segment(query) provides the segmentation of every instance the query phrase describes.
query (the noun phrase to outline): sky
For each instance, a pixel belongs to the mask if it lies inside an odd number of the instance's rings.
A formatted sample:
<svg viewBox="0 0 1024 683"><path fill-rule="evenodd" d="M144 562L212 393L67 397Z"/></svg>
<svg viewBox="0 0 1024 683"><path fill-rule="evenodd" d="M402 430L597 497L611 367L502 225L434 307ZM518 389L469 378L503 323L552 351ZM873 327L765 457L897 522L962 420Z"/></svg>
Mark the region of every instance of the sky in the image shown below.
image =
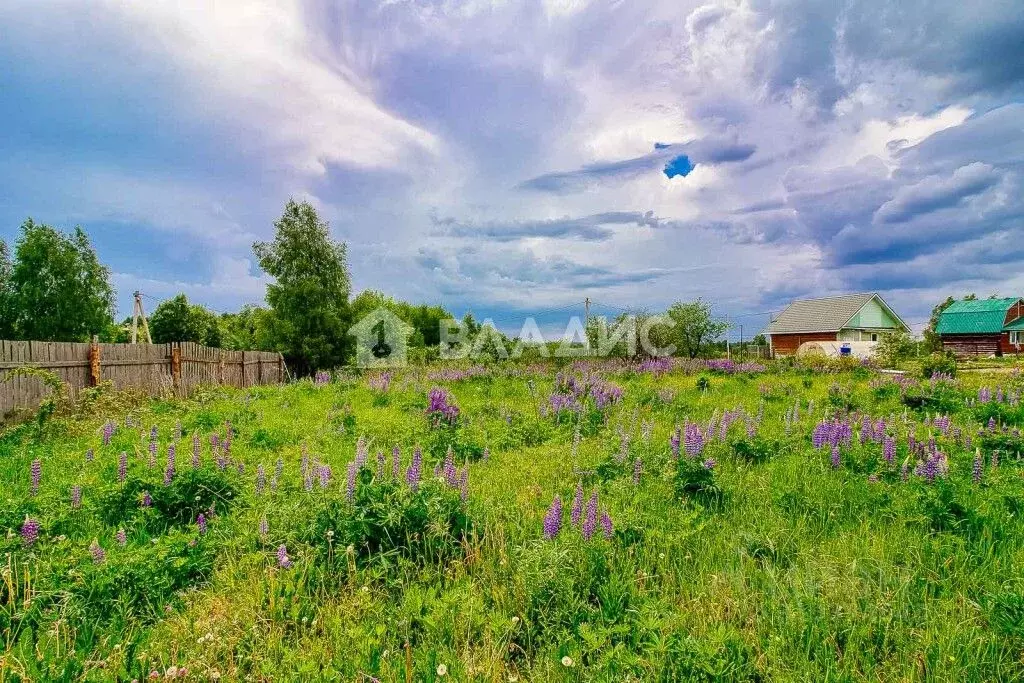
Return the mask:
<svg viewBox="0 0 1024 683"><path fill-rule="evenodd" d="M681 0L468 0L137 2L8 0L0 7L0 236L12 244L27 216L66 230L82 225L113 274L121 316L131 312L131 293L139 288L155 302L181 292L219 312L262 301L267 280L252 258L252 242L269 238L288 198L311 201L348 248L354 286L493 319L504 329L531 312L548 326L592 300L597 314L637 308L660 311L673 302L703 297L750 337L791 299L875 290L916 329L947 295L1024 295L1024 4L1016 0L700 2Z"/></svg>

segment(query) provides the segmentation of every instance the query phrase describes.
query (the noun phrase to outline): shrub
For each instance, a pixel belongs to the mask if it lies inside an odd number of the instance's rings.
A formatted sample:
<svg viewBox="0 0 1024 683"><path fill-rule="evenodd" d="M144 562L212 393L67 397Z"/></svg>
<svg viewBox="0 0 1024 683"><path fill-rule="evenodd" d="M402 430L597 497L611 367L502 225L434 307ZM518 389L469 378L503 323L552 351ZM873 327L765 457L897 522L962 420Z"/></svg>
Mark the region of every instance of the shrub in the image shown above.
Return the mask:
<svg viewBox="0 0 1024 683"><path fill-rule="evenodd" d="M200 512L206 512L214 505L218 511L225 511L232 506L238 489L231 479L229 471L219 471L208 468L180 470L170 485L164 485L162 481L142 479L136 476L129 476L123 483L108 485L100 494L98 500L98 515L103 521L112 526L140 524L153 534L174 526L182 527L193 523ZM152 500L152 506L147 508L140 505L144 492L148 492Z"/></svg>
<svg viewBox="0 0 1024 683"><path fill-rule="evenodd" d="M675 487L678 494L684 497L691 497L708 502L717 502L721 500L723 491L716 485L713 467L690 458L680 457L678 461L675 477Z"/></svg>
<svg viewBox="0 0 1024 683"><path fill-rule="evenodd" d="M934 353L922 359L921 364L921 371L922 375L925 379L929 379L934 375L939 374L951 376L955 376L957 368L955 356L952 352L948 352L942 353Z"/></svg>

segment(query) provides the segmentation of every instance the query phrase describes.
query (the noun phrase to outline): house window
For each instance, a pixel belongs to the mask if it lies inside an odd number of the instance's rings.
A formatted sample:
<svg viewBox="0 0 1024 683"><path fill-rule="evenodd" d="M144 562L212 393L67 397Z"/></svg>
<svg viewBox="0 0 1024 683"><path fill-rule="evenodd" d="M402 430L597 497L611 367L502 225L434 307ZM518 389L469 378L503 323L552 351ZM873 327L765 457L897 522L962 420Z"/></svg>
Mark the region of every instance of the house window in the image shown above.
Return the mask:
<svg viewBox="0 0 1024 683"><path fill-rule="evenodd" d="M878 341L878 337L877 333L872 333L871 336L871 341L876 342Z"/></svg>
<svg viewBox="0 0 1024 683"><path fill-rule="evenodd" d="M1021 336L1020 338L1021 332L1019 331L1010 331L1009 338L1011 345L1018 346L1021 344Z"/></svg>

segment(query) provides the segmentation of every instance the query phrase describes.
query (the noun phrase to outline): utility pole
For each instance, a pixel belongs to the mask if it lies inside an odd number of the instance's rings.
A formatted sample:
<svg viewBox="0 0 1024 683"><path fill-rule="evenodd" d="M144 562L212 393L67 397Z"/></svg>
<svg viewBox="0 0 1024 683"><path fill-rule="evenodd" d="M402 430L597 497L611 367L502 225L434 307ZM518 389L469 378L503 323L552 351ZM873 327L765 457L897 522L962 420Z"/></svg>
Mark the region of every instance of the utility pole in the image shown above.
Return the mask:
<svg viewBox="0 0 1024 683"><path fill-rule="evenodd" d="M142 293L137 290L134 293L134 302L131 341L132 345L137 343L138 331L138 325L141 317L146 343L152 344L152 341L142 302Z"/></svg>
<svg viewBox="0 0 1024 683"><path fill-rule="evenodd" d="M590 312L590 307L591 301L589 297L585 297L585 324L589 322Z"/></svg>
<svg viewBox="0 0 1024 683"><path fill-rule="evenodd" d="M726 317L726 321L727 325L726 330L726 340L727 359L731 359L731 352L729 336L729 328L730 326L729 317L727 313Z"/></svg>

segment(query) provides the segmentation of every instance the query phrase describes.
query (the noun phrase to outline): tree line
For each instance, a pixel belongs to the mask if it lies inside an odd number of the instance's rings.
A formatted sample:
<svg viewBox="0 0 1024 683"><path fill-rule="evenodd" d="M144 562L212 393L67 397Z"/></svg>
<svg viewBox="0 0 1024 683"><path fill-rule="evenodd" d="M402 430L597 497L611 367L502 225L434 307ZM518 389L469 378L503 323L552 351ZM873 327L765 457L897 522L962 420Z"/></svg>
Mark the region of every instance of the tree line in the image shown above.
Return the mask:
<svg viewBox="0 0 1024 683"><path fill-rule="evenodd" d="M352 324L379 307L388 309L412 327L409 348L413 360L434 358L439 354L441 324L455 317L442 306L408 303L371 289L352 297L346 245L331 238L328 225L308 202L289 200L281 217L275 221L274 240L254 243L252 251L261 269L272 278L266 292L266 306L246 305L236 312L217 313L179 294L158 304L147 319L153 343L188 341L226 349L280 351L299 375L346 364L353 359L354 340L348 333ZM0 239L0 339L86 342L95 335L103 342L130 342L131 317L115 323L115 295L109 268L102 264L86 233L79 227L69 234L28 218L22 226L12 254L7 244ZM666 313L673 326L658 326L650 330L655 347L675 346L677 354L693 357L707 352L728 328L714 319L706 301L673 304ZM629 317L634 328L611 353L617 356L644 355L632 341L651 314L643 313ZM595 338L600 327L621 325L627 316L612 321L596 318L587 321L587 336ZM481 327L469 312L458 324L471 338L481 333ZM490 327L486 332L510 343L514 341Z"/></svg>

